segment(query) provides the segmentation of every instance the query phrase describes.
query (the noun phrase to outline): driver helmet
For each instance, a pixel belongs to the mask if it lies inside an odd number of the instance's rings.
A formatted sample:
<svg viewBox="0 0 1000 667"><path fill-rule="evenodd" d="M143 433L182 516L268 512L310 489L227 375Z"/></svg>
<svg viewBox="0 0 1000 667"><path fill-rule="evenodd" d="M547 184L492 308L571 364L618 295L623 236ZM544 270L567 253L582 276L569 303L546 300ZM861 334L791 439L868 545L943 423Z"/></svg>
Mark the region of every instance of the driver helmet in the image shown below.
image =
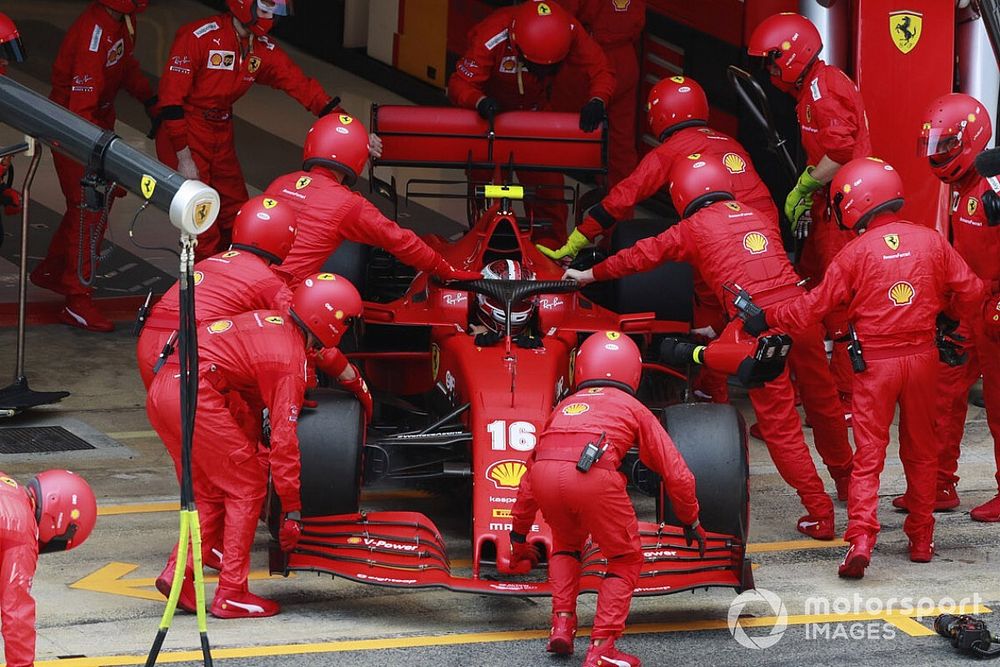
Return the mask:
<svg viewBox="0 0 1000 667"><path fill-rule="evenodd" d="M477 311L480 322L492 332L503 335L505 333L506 315L504 304L495 298L484 295L478 293L477 298L478 306ZM522 266L520 262L508 259L499 259L491 262L482 269L483 278L489 280L534 280L534 274ZM511 335L517 335L526 327L536 308L536 299L532 297L512 304L511 311Z"/></svg>

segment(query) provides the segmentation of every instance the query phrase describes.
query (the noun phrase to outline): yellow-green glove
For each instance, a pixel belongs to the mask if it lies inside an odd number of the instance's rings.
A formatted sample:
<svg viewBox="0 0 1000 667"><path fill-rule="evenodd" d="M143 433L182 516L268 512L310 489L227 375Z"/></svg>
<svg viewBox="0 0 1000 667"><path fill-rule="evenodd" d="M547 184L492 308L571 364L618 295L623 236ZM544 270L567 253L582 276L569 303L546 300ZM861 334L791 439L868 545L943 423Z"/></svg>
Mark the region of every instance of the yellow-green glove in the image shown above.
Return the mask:
<svg viewBox="0 0 1000 667"><path fill-rule="evenodd" d="M547 257L557 262L568 256L571 260L592 241L576 228L571 233L566 243L561 247L554 250L544 246L535 244L539 251Z"/></svg>
<svg viewBox="0 0 1000 667"><path fill-rule="evenodd" d="M808 166L800 176L795 187L790 192L786 198L784 209L785 216L790 221L793 234L795 233L803 215L811 209L813 202L813 193L824 186L821 182L812 177L813 166Z"/></svg>

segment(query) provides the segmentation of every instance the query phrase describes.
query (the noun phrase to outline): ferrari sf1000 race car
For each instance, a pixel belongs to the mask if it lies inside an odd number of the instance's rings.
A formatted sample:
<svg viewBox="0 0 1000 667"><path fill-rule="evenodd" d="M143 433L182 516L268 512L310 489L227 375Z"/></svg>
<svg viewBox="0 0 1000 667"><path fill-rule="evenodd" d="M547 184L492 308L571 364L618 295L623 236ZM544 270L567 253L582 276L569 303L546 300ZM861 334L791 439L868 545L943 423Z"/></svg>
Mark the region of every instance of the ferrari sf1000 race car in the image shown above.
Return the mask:
<svg viewBox="0 0 1000 667"><path fill-rule="evenodd" d="M753 588L753 579L746 549L748 526L748 473L745 425L731 406L688 402L688 374L658 361L661 339L690 333L691 271L686 265L673 264L619 281L608 292L581 292L575 282L560 280L564 268L540 254L530 239L542 221L515 215L515 201L533 196L532 189L506 183L510 173L537 170L598 173L606 162L606 129L582 134L575 115L537 112L500 114L490 123L468 110L384 106L373 109L372 129L383 138L383 155L372 167L441 167L488 174L484 181L456 180L470 204L470 228L456 241L426 238L454 267L477 271L496 259L516 259L534 280L478 280L440 284L424 273L406 274L387 256L360 246L341 248L326 268L354 280L366 298L363 320L356 328L354 349L344 349L363 372L377 400L373 422L368 425L355 398L334 388L316 391L317 408L304 411L299 423L304 533L291 554L272 549L272 572L318 571L365 583L408 588L442 587L456 591L529 596L551 594L541 570L523 578L510 576L510 515L527 459L554 404L571 391L574 351L591 332L609 330L633 337L644 351L644 375L639 397L657 412L695 476L708 542L704 556L686 543L658 478L632 455L622 469L638 489L656 497L656 521L640 521L644 563L635 595L656 595L702 587ZM471 481L460 511L471 515L471 574L454 573L445 543L433 519L417 511L371 511L360 508L361 486L381 483L445 484L456 477ZM733 327L720 337L719 352L703 358L726 360L721 369L734 374L746 359L775 357L779 373L785 353L743 336ZM488 342L469 333L480 296L505 309L507 326ZM607 564L596 544L584 552L583 591L596 591ZM509 329L513 304L533 302L529 346ZM657 230L644 222L624 224L612 244L628 244ZM550 530L540 516L528 539L550 553ZM374 187L395 199L395 184L370 175ZM448 185L442 181L409 181L406 199L416 196L420 185ZM578 204L578 192L567 201Z"/></svg>

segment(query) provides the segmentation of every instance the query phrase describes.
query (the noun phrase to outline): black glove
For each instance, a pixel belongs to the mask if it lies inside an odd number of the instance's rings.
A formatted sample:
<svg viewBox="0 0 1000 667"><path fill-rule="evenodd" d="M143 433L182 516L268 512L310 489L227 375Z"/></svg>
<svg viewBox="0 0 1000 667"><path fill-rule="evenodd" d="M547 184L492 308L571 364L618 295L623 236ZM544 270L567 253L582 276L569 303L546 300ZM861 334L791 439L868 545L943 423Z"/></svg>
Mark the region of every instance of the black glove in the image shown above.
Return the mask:
<svg viewBox="0 0 1000 667"><path fill-rule="evenodd" d="M767 322L765 313L762 309L760 312L745 318L744 321L743 330L747 333L754 336L758 336L771 328Z"/></svg>
<svg viewBox="0 0 1000 667"><path fill-rule="evenodd" d="M542 342L541 338L532 336L529 332L524 332L512 338L513 342L520 347L526 349L536 349L542 347Z"/></svg>
<svg viewBox="0 0 1000 667"><path fill-rule="evenodd" d="M489 347L498 343L503 337L501 334L490 331L485 331L487 332L480 333L475 336L474 341L475 345L479 347Z"/></svg>
<svg viewBox="0 0 1000 667"><path fill-rule="evenodd" d="M699 555L703 559L705 555L706 535L704 530L697 519L692 525L684 527L684 534L686 545L690 547L695 540L698 543Z"/></svg>
<svg viewBox="0 0 1000 667"><path fill-rule="evenodd" d="M698 346L692 343L674 338L665 338L661 344L660 349L660 360L665 363L677 366L685 366L692 363L696 363L694 356L694 352Z"/></svg>
<svg viewBox="0 0 1000 667"><path fill-rule="evenodd" d="M498 102L493 98L489 97L485 97L477 104L476 109L480 116L490 122L499 111L499 107Z"/></svg>
<svg viewBox="0 0 1000 667"><path fill-rule="evenodd" d="M1000 196L991 190L985 193L981 198L988 226L992 227L1000 225Z"/></svg>
<svg viewBox="0 0 1000 667"><path fill-rule="evenodd" d="M967 341L966 337L955 333L960 322L952 319L942 312L937 316L935 341L939 352L939 358L941 362L953 367L962 366L968 359L968 354L962 344Z"/></svg>
<svg viewBox="0 0 1000 667"><path fill-rule="evenodd" d="M605 105L602 99L597 98L593 98L582 107L580 114L580 119L579 126L581 131L587 132L591 132L598 128L605 115Z"/></svg>

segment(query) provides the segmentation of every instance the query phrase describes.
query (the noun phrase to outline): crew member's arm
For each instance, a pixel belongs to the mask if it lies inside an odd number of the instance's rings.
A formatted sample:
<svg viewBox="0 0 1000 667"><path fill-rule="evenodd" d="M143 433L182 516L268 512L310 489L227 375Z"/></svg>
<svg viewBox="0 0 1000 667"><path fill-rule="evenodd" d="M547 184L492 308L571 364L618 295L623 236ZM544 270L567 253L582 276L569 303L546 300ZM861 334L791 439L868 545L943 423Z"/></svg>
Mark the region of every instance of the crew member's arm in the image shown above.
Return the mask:
<svg viewBox="0 0 1000 667"><path fill-rule="evenodd" d="M275 490L281 502L282 512L288 513L301 511L300 482L300 457L297 433L297 424L304 398L306 382L305 360L303 354L300 367L283 373L272 369L261 371L258 376L260 391L268 410L271 431L269 456L271 473Z"/></svg>
<svg viewBox="0 0 1000 667"><path fill-rule="evenodd" d="M36 570L38 553L37 530L36 526L31 526L31 532L24 535L24 543L20 545L12 545L5 548L4 553L2 573L3 578L0 588L3 592L3 614L2 633L7 661L10 665L32 665L35 657L36 633L35 627L36 613L35 601L30 592L33 577ZM24 526L26 534L28 526Z"/></svg>
<svg viewBox="0 0 1000 667"><path fill-rule="evenodd" d="M197 37L191 29L182 28L176 36L159 83L158 93L160 109L161 132L166 132L169 143L178 160L178 171L187 178L199 178L198 169L194 163L189 143L188 129L183 106L203 65ZM167 159L161 155L160 160Z"/></svg>
<svg viewBox="0 0 1000 667"><path fill-rule="evenodd" d="M840 252L833 260L826 270L823 280L816 288L802 295L767 309L763 314L765 320L752 330L745 327L751 333L759 329L760 333L769 328L776 328L794 334L820 322L826 315L838 305L848 303L852 296L851 286L856 283L853 264L845 252Z"/></svg>
<svg viewBox="0 0 1000 667"><path fill-rule="evenodd" d="M616 87L615 73L599 44L590 36L579 22L574 19L573 41L566 60L568 64L577 67L585 72L589 79L589 99L600 99L606 107L613 95Z"/></svg>
<svg viewBox="0 0 1000 667"><path fill-rule="evenodd" d="M257 48L262 51L262 65L257 75L257 82L282 91L294 99L316 116L331 112L334 108L331 104L333 99L314 78L308 77L296 63L276 44L270 38L261 40Z"/></svg>
<svg viewBox="0 0 1000 667"><path fill-rule="evenodd" d="M71 51L72 57L72 76L67 108L88 121L94 122L100 101L100 94L106 84L104 72L107 53L101 46L99 28L95 25L94 29L85 33L74 32L67 38L72 39L81 34L91 37L92 33L98 35L98 44L92 48L89 42L75 43Z"/></svg>
<svg viewBox="0 0 1000 667"><path fill-rule="evenodd" d="M945 286L951 294L950 305L958 319L965 322L976 322L983 311L984 299L989 296L985 284L971 269L966 262L952 246L946 242L942 242L943 260L942 274L945 278Z"/></svg>
<svg viewBox="0 0 1000 667"><path fill-rule="evenodd" d="M503 51L507 41L507 26L501 22L493 21L488 18L474 28L469 40L469 46L465 53L457 62L456 69L449 78L447 86L448 96L453 105L464 108L475 109L486 98L485 87L495 68L497 54Z"/></svg>
<svg viewBox="0 0 1000 667"><path fill-rule="evenodd" d="M639 454L640 461L649 468L661 476L672 507L678 519L683 523L690 526L698 521L699 506L696 494L696 485L694 477L683 458L657 418L641 404L636 404L633 411L638 426Z"/></svg>
<svg viewBox="0 0 1000 667"><path fill-rule="evenodd" d="M632 246L620 251L586 271L582 272L567 271L567 277L586 283L594 280L601 281L609 280L652 269L666 261L689 261L694 257L690 243L688 225L682 221L656 236L643 239Z"/></svg>

